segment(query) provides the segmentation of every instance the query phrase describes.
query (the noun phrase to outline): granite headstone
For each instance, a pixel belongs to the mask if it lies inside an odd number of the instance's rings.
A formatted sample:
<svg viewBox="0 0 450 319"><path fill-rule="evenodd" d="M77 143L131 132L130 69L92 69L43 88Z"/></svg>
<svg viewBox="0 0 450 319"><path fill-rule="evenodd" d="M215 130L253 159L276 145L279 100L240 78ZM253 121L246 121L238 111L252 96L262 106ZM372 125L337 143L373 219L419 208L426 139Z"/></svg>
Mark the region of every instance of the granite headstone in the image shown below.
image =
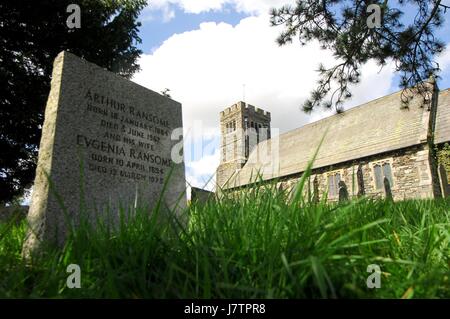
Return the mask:
<svg viewBox="0 0 450 319"><path fill-rule="evenodd" d="M28 220L31 227L24 246L26 252L35 249L42 241L49 241L61 245L66 239L68 225L76 225L82 212L93 220L104 215L117 221L120 211L127 213L133 211L134 207L147 207L149 212L160 197L163 208L180 213L186 205L184 164L177 149L182 143L182 111L180 103L143 87L67 52L62 52L55 58L50 92L45 112L45 117L39 151L36 174ZM172 136L176 128L178 133Z"/></svg>

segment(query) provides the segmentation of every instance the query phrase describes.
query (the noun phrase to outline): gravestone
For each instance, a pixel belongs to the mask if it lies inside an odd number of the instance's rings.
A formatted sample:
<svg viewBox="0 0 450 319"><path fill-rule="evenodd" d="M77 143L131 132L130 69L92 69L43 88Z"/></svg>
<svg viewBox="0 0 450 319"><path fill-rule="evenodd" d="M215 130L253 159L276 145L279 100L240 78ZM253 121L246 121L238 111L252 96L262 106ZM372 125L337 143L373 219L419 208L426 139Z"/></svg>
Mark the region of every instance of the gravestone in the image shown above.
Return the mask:
<svg viewBox="0 0 450 319"><path fill-rule="evenodd" d="M340 181L338 184L339 188L339 202L345 202L349 200L349 195L347 187L344 181Z"/></svg>
<svg viewBox="0 0 450 319"><path fill-rule="evenodd" d="M389 179L386 177L385 176L383 182L384 186L385 194L387 200L392 200L393 198L393 196Z"/></svg>
<svg viewBox="0 0 450 319"><path fill-rule="evenodd" d="M443 197L445 198L450 196L450 186L447 174L447 172L444 166L443 165L439 165L439 174L440 180L442 187L443 193Z"/></svg>
<svg viewBox="0 0 450 319"><path fill-rule="evenodd" d="M319 194L319 183L316 175L313 181L313 203L319 203L320 199Z"/></svg>
<svg viewBox="0 0 450 319"><path fill-rule="evenodd" d="M358 197L364 196L365 195L365 191L364 178L362 165L360 164L358 167L357 173L358 191Z"/></svg>
<svg viewBox="0 0 450 319"><path fill-rule="evenodd" d="M110 218L112 223L119 221L119 212L129 213L136 207L144 207L150 212L162 194L160 206L179 214L186 207L184 163L180 154L182 142L182 113L181 104L88 62L68 52L62 52L55 58L50 92L46 108L31 206L27 217L31 228L24 245L24 253L29 252L37 248L41 242L49 241L61 245L66 238L68 223L76 225L82 213L93 221L98 217ZM177 136L172 140L173 131Z"/></svg>
<svg viewBox="0 0 450 319"><path fill-rule="evenodd" d="M205 204L209 201L214 200L215 196L215 193L210 191L195 187L191 187L191 203L196 203L204 205Z"/></svg>

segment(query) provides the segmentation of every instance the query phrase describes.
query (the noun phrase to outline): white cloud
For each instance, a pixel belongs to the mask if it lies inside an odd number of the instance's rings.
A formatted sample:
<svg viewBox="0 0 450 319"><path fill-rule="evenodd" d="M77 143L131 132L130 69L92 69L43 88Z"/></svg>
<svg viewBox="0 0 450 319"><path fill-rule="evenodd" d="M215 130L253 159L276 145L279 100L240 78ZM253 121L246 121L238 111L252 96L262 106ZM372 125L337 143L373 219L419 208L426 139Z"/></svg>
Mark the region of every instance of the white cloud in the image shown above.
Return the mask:
<svg viewBox="0 0 450 319"><path fill-rule="evenodd" d="M195 120L202 120L205 128L217 128L219 123L219 112L243 98L243 84L246 84L246 98L247 102L272 112L274 126L284 131L295 128L310 121L309 117L300 111L299 107L314 87L317 79L316 69L320 62L331 66L335 61L330 52L320 50L317 42L303 47L297 44L280 47L274 42L279 30L268 26L268 16L262 15L243 19L235 28L225 23L204 23L196 30L173 35L151 54L144 54L139 61L142 71L135 75L134 81L154 90L159 91L170 87L172 97L183 104L185 127L192 127ZM390 68L386 67L379 75L379 68L372 63L364 67L362 84L354 89L355 97L352 104L361 103L385 94L390 90L392 76Z"/></svg>
<svg viewBox="0 0 450 319"><path fill-rule="evenodd" d="M134 81L156 91L169 87L173 98L183 103L183 118L184 126L187 132L194 126L194 122L201 120L204 128L210 131L209 135L217 137L220 112L243 98L243 84L246 84L246 101L272 113L272 127L279 128L283 132L299 127L308 122L316 120L328 113L319 111L310 116L303 113L300 109L301 104L309 95L317 80L317 67L321 61L331 67L335 62L331 53L320 49L316 42L303 47L296 43L279 48L275 41L280 30L269 26L269 15L262 14L243 19L234 27L225 23L202 23L197 30L173 35L151 54L144 54L139 61L142 71L135 75ZM390 68L385 68L380 74L378 67L373 64L369 64L363 68L363 83L353 91L355 97L351 105L359 104L389 93L393 76ZM201 154L206 158L191 156L185 160L193 176L204 176L213 174L218 163L218 153Z"/></svg>
<svg viewBox="0 0 450 319"><path fill-rule="evenodd" d="M223 6L229 0L153 0L149 2L149 4L144 10L143 14L144 18L142 19L145 23L145 20L150 20L146 17L150 17L154 18L157 13L161 12L163 15L163 20L167 20L167 18L173 18L175 15L174 8L176 7L180 9L186 13L191 13L198 14L203 12L212 11L216 11L221 10ZM170 15L166 14L170 12Z"/></svg>
<svg viewBox="0 0 450 319"><path fill-rule="evenodd" d="M187 169L188 181L190 185L196 187L211 190L214 188L215 180L215 172L219 164L220 160L219 150L217 148L215 153L211 155L207 155L196 161L186 162Z"/></svg>
<svg viewBox="0 0 450 319"><path fill-rule="evenodd" d="M219 164L219 153L218 148L214 154L202 157L200 160L191 162L186 165L197 173L202 176L205 175L210 174L210 172L215 170Z"/></svg>
<svg viewBox="0 0 450 319"><path fill-rule="evenodd" d="M252 13L261 13L265 14L272 8L278 8L284 5L292 4L291 5L295 4L296 0L286 0L282 1L278 0L230 0L229 2L233 3L239 12Z"/></svg>
<svg viewBox="0 0 450 319"><path fill-rule="evenodd" d="M139 18L140 22L144 23L150 21L160 20L164 23L168 22L175 18L175 12L174 7L170 5L164 0L163 1L159 0L153 0L150 5L145 8L142 12Z"/></svg>
<svg viewBox="0 0 450 319"><path fill-rule="evenodd" d="M438 56L437 61L439 64L442 71L442 73L449 71L450 63L450 43L448 44L447 45L445 50L444 50L440 56Z"/></svg>
<svg viewBox="0 0 450 319"><path fill-rule="evenodd" d="M187 184L188 187L194 187L202 189L210 190L214 190L214 185L210 181L213 177L215 182L215 176L214 171L210 174L208 178L206 177L199 176L196 172L188 169L186 172L186 176Z"/></svg>
<svg viewBox="0 0 450 319"><path fill-rule="evenodd" d="M164 7L162 11L163 11L163 15L162 19L164 23L168 22L174 18L175 18L175 11L169 7L167 6L168 7Z"/></svg>
<svg viewBox="0 0 450 319"><path fill-rule="evenodd" d="M296 0L282 0L284 1L276 0L153 0L149 2L148 9L155 11L162 10L166 10L169 8L178 7L186 13L190 13L197 14L210 11L218 11L223 9L227 6L232 6L237 11L242 13L255 14L267 13L270 8L275 7L279 7L285 4L294 4Z"/></svg>

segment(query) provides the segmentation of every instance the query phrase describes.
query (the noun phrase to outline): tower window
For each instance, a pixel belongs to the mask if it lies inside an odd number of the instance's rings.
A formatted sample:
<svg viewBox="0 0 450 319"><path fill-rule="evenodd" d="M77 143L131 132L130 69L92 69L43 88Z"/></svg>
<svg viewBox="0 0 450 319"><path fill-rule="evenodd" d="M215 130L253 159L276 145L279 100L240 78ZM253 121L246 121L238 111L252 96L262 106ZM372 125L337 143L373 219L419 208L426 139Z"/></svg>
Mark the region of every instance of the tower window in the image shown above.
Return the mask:
<svg viewBox="0 0 450 319"><path fill-rule="evenodd" d="M248 158L249 156L249 137L247 133L245 136L245 158Z"/></svg>
<svg viewBox="0 0 450 319"><path fill-rule="evenodd" d="M269 135L268 137L269 133L268 132L269 130L266 124L263 124L261 129L262 129L261 133L262 135L262 139L265 139L263 140L269 139Z"/></svg>
<svg viewBox="0 0 450 319"><path fill-rule="evenodd" d="M226 124L226 133L230 133L236 130L236 121L232 121Z"/></svg>
<svg viewBox="0 0 450 319"><path fill-rule="evenodd" d="M256 136L256 140L257 144L260 142L260 138L259 134L260 134L258 126L258 123L255 123Z"/></svg>
<svg viewBox="0 0 450 319"><path fill-rule="evenodd" d="M261 131L262 126L261 124L257 124L257 141L258 143L263 140L262 139L260 136L262 133L262 129Z"/></svg>

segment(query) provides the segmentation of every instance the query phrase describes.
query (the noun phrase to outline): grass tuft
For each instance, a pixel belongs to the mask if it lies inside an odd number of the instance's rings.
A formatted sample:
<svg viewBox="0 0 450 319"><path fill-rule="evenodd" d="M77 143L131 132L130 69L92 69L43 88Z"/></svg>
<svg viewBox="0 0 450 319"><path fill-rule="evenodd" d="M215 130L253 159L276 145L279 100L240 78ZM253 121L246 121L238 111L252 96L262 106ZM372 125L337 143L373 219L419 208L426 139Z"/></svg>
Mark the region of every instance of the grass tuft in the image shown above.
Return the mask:
<svg viewBox="0 0 450 319"><path fill-rule="evenodd" d="M189 223L155 221L159 213L147 214L145 209L138 209L115 229L99 221L95 228L83 222L72 232L63 250L48 249L30 264L21 259L21 249L27 228L26 222L19 223L15 221L0 225L0 297L5 298L429 298L450 298L450 200L431 200L398 202L363 199L340 204L314 203L300 195L301 190L291 194L272 185L244 190L238 198L225 193L220 200L194 204L188 208ZM81 269L81 289L69 289L66 285L68 264L78 264ZM381 289L367 289L366 282L368 276L367 267L372 264L380 265L381 273Z"/></svg>

